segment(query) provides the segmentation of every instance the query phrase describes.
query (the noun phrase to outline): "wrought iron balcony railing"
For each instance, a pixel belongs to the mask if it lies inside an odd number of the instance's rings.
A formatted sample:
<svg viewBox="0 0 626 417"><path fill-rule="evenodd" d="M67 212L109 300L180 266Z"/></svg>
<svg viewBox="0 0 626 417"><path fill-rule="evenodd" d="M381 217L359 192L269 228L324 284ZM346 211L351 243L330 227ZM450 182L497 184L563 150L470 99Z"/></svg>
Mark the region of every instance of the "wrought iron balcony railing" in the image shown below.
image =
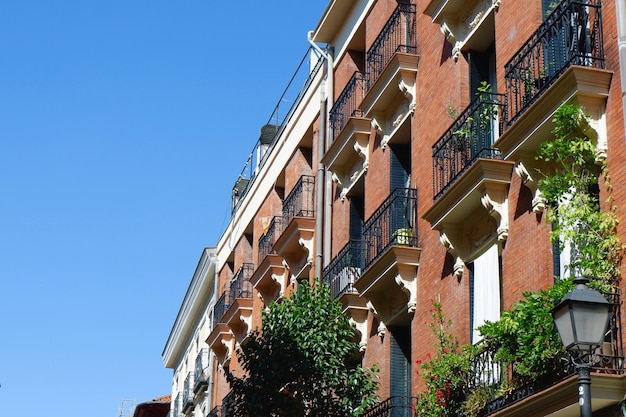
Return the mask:
<svg viewBox="0 0 626 417"><path fill-rule="evenodd" d="M488 400L484 415L490 415L526 398L550 387L577 373L575 366L565 358L558 358L549 366L550 370L542 377L530 379L517 376L512 369L508 368L494 360L495 349L486 347L478 355L473 358L470 385L470 390L476 389L480 387L486 390ZM596 352L592 365L592 371L608 374L623 374L625 370L621 330L619 326L621 322L620 296L617 292L603 295L611 304L609 327L605 337L604 346ZM510 387L516 388L507 390L505 395L501 388L503 383L508 382ZM510 383L513 379L515 383Z"/></svg>
<svg viewBox="0 0 626 417"><path fill-rule="evenodd" d="M214 306L213 311L213 329L219 323L220 323L229 305L227 298L228 294L225 290L222 294Z"/></svg>
<svg viewBox="0 0 626 417"><path fill-rule="evenodd" d="M362 268L366 269L392 244L417 247L417 190L410 188L396 188L365 223L363 228L364 248L364 264Z"/></svg>
<svg viewBox="0 0 626 417"><path fill-rule="evenodd" d="M360 72L356 71L352 76L333 106L329 114L329 120L331 131L331 140L334 141L345 126L350 117L358 117L362 115L358 107L364 95L363 75Z"/></svg>
<svg viewBox="0 0 626 417"><path fill-rule="evenodd" d="M176 396L171 406L171 417L180 417L181 415L182 399L182 394L179 392Z"/></svg>
<svg viewBox="0 0 626 417"><path fill-rule="evenodd" d="M273 110L264 128L269 130L261 132L261 137L256 143L249 155L233 188L232 205L231 214L234 214L256 178L257 174L266 162L275 145L277 139L282 133L287 123L291 118L295 110L302 100L322 66L324 59L310 47L304 55Z"/></svg>
<svg viewBox="0 0 626 417"><path fill-rule="evenodd" d="M283 216L274 216L271 221L266 232L259 238L258 245L258 263L262 262L268 254L273 253L273 246L282 233L284 229Z"/></svg>
<svg viewBox="0 0 626 417"><path fill-rule="evenodd" d="M290 193L285 199L283 203L283 224L286 228L294 217L315 217L315 177L308 175L302 175Z"/></svg>
<svg viewBox="0 0 626 417"><path fill-rule="evenodd" d="M433 194L436 201L456 180L464 172L479 158L496 159L500 157L500 152L491 146L499 136L502 129L502 120L500 116L504 111L505 105L503 95L492 93L479 93L469 106L465 109L443 136L433 145Z"/></svg>
<svg viewBox="0 0 626 417"><path fill-rule="evenodd" d="M370 408L362 417L409 417L413 416L417 399L416 397L393 396Z"/></svg>
<svg viewBox="0 0 626 417"><path fill-rule="evenodd" d="M219 406L216 406L211 410L207 416L208 417L221 417L221 410Z"/></svg>
<svg viewBox="0 0 626 417"><path fill-rule="evenodd" d="M366 54L366 80L365 87L367 92L378 79L380 75L395 53L399 52L415 54L417 50L416 33L416 5L408 2L401 2L396 8L378 36Z"/></svg>
<svg viewBox="0 0 626 417"><path fill-rule="evenodd" d="M540 97L569 67L574 65L598 68L604 68L605 64L600 0L563 0L505 66L506 95L508 105L506 127L508 127Z"/></svg>
<svg viewBox="0 0 626 417"><path fill-rule="evenodd" d="M253 287L249 280L254 271L254 265L250 263L244 263L232 279L229 290L229 304L232 304L237 298L252 298L252 294Z"/></svg>
<svg viewBox="0 0 626 417"><path fill-rule="evenodd" d="M329 285L333 298L336 298L347 292L352 292L356 291L351 285L360 277L363 266L363 240L350 240L324 270L322 274L324 282Z"/></svg>
<svg viewBox="0 0 626 417"><path fill-rule="evenodd" d="M194 398L193 394L194 374L193 372L189 372L186 377L184 381L183 390L183 412L186 412L189 408L193 406L193 398Z"/></svg>
<svg viewBox="0 0 626 417"><path fill-rule="evenodd" d="M194 387L194 393L197 393L202 387L206 387L208 384L209 376L208 372L209 360L209 348L202 348L196 357L194 371L195 380Z"/></svg>

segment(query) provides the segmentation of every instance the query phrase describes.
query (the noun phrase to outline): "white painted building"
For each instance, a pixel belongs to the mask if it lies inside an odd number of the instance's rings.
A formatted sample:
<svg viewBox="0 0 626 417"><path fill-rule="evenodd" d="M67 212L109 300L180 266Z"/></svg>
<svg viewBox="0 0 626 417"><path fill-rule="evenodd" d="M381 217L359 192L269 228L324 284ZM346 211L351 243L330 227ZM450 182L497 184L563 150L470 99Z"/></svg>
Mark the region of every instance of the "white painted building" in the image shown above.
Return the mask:
<svg viewBox="0 0 626 417"><path fill-rule="evenodd" d="M202 253L162 353L162 358L165 366L173 370L171 410L169 416L174 417L183 413L201 416L206 416L210 412L213 356L205 341L212 328L211 314L216 298L216 257L214 248L204 248Z"/></svg>

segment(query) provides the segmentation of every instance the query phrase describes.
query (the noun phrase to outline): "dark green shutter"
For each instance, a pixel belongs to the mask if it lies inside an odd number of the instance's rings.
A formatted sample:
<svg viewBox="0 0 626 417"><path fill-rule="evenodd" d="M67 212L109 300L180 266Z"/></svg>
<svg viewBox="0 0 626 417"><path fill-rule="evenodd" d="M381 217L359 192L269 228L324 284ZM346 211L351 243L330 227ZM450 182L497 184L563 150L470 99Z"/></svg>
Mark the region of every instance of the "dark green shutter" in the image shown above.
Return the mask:
<svg viewBox="0 0 626 417"><path fill-rule="evenodd" d="M411 152L410 145L406 144L399 145L390 145L390 191L392 192L397 188L406 188L409 182L411 165Z"/></svg>
<svg viewBox="0 0 626 417"><path fill-rule="evenodd" d="M409 327L395 327L389 328L390 338L390 397L398 397L398 413L394 414L400 417L409 417L411 414L411 408L402 406L403 399L411 395L411 336Z"/></svg>

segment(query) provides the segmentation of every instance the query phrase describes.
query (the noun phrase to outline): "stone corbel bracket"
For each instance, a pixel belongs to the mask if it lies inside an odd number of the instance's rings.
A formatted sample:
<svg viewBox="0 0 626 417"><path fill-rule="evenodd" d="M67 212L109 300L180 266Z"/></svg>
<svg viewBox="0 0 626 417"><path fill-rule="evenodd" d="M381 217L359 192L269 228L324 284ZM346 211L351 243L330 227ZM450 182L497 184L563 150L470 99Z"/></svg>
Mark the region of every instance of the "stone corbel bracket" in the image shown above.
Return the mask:
<svg viewBox="0 0 626 417"><path fill-rule="evenodd" d="M360 310L356 311L351 311L350 314L349 322L355 326L356 330L356 335L355 335L358 340L359 346L359 352L365 352L367 345L367 310Z"/></svg>
<svg viewBox="0 0 626 417"><path fill-rule="evenodd" d="M503 242L507 240L509 230L508 215L508 184L502 184L486 183L482 192L481 203L491 216L496 220L498 241Z"/></svg>
<svg viewBox="0 0 626 417"><path fill-rule="evenodd" d="M387 331L387 328L385 324L372 302L368 300L366 305L368 310L372 313L379 323L377 329L377 335L382 338L384 337Z"/></svg>
<svg viewBox="0 0 626 417"><path fill-rule="evenodd" d="M417 282L416 278L417 272L417 267L414 265L402 263L398 263L397 267L398 269L398 273L395 278L395 282L408 297L407 306L407 313L411 314L415 312L417 305Z"/></svg>
<svg viewBox="0 0 626 417"><path fill-rule="evenodd" d="M526 162L519 160L514 169L515 173L520 177L523 183L531 192L533 196L531 204L532 210L535 213L541 213L545 210L546 202L541 191L538 187L538 177L540 174L538 168L531 162Z"/></svg>
<svg viewBox="0 0 626 417"><path fill-rule="evenodd" d="M461 278L463 275L465 264L459 255L453 244L451 242L445 232L440 232L440 242L446 249L454 259L455 261L453 268L454 274L457 278Z"/></svg>

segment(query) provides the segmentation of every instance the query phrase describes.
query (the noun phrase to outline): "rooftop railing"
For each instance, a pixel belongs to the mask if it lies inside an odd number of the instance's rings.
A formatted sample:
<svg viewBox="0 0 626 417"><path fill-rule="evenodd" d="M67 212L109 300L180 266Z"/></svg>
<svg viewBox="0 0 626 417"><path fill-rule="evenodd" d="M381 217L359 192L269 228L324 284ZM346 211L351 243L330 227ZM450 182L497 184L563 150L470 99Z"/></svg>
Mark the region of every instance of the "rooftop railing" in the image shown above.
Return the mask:
<svg viewBox="0 0 626 417"><path fill-rule="evenodd" d="M329 285L333 298L336 298L345 293L357 291L352 286L355 281L360 277L363 264L363 240L350 240L339 252L336 256L323 271L323 282Z"/></svg>
<svg viewBox="0 0 626 417"><path fill-rule="evenodd" d="M491 146L499 136L502 129L502 120L500 116L504 111L503 94L486 93L479 93L469 106L465 109L446 132L433 146L433 194L436 201L477 159L482 158L496 159L500 158L500 152Z"/></svg>
<svg viewBox="0 0 626 417"><path fill-rule="evenodd" d="M363 228L364 248L364 266L365 270L392 244L417 247L417 230L416 226L417 216L417 190L410 188L396 188L365 223Z"/></svg>
<svg viewBox="0 0 626 417"><path fill-rule="evenodd" d="M396 8L378 36L366 54L366 71L367 81L365 85L367 92L371 88L376 81L395 53L399 52L415 54L417 50L416 33L416 5L408 2L401 2Z"/></svg>
<svg viewBox="0 0 626 417"><path fill-rule="evenodd" d="M261 131L261 136L252 149L237 179L233 188L232 207L231 214L234 214L253 183L259 171L263 167L274 147L277 139L282 133L287 123L291 118L294 112L312 83L323 63L323 59L311 46L304 55L297 68L275 106L271 115Z"/></svg>
<svg viewBox="0 0 626 417"><path fill-rule="evenodd" d="M337 99L329 114L329 120L331 132L331 140L334 141L345 126L349 118L361 116L361 113L358 107L364 95L364 76L357 70L349 80L344 89Z"/></svg>
<svg viewBox="0 0 626 417"><path fill-rule="evenodd" d="M605 64L600 0L563 0L545 20L505 66L505 75L508 109L507 128L519 118L569 67L574 65L598 68L604 68Z"/></svg>
<svg viewBox="0 0 626 417"><path fill-rule="evenodd" d="M283 224L285 228L294 217L314 217L315 213L315 177L308 175L302 175L292 190L283 202Z"/></svg>

